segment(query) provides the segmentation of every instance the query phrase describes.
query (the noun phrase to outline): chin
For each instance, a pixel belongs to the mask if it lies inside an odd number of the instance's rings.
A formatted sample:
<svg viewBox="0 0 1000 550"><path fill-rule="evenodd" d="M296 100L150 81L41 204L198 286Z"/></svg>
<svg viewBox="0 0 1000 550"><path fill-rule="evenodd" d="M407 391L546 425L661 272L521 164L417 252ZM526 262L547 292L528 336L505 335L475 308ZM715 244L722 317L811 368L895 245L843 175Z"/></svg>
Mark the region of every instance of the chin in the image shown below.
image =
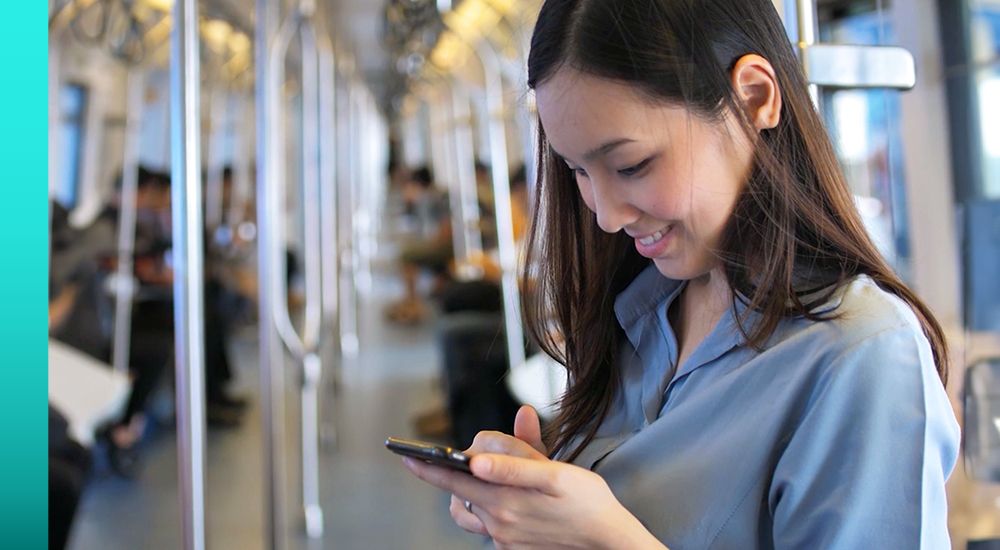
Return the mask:
<svg viewBox="0 0 1000 550"><path fill-rule="evenodd" d="M664 276L670 279L677 280L689 280L698 278L707 274L710 270L689 265L675 259L657 258L652 261L659 272Z"/></svg>

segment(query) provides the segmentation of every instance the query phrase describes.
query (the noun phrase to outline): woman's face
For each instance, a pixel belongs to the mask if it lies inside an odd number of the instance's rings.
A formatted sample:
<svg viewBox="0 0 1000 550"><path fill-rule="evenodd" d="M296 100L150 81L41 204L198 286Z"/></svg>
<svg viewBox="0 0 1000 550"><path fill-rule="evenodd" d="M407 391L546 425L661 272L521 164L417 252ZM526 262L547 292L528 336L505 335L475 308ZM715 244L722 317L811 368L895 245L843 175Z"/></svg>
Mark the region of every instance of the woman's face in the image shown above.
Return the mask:
<svg viewBox="0 0 1000 550"><path fill-rule="evenodd" d="M634 240L638 253L653 260L662 275L675 279L695 279L707 274L720 263L713 253L752 164L752 148L733 116L720 123L710 123L680 107L654 102L629 85L588 75L565 67L537 88L537 108L549 145L574 173L580 194L604 231L613 233L624 230Z"/></svg>

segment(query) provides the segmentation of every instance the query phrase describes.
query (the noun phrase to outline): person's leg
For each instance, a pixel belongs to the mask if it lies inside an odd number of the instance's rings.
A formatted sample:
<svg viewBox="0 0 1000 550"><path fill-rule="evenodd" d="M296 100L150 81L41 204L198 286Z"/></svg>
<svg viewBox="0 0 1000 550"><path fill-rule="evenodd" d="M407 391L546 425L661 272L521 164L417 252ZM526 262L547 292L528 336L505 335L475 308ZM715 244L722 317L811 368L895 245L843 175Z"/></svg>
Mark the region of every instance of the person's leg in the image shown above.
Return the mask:
<svg viewBox="0 0 1000 550"><path fill-rule="evenodd" d="M453 441L456 446L464 447L470 445L476 433L482 430L495 430L511 433L517 407L504 382L507 369L507 353L504 345L503 318L495 313L464 312L445 316L439 326L439 340L443 359L449 412L451 419Z"/></svg>
<svg viewBox="0 0 1000 550"><path fill-rule="evenodd" d="M404 263L402 266L402 275L405 291L404 299L408 301L415 301L419 300L417 287L420 271L419 265L412 263Z"/></svg>
<svg viewBox="0 0 1000 550"><path fill-rule="evenodd" d="M157 388L172 357L173 337L173 332L158 332L143 330L133 330L130 345L130 366L133 377L132 390L120 424L125 425L130 424L135 416L144 412L150 397Z"/></svg>
<svg viewBox="0 0 1000 550"><path fill-rule="evenodd" d="M221 425L235 424L238 419L238 414L246 405L247 401L231 396L226 387L232 378L232 370L227 347L230 330L229 317L225 309L225 296L224 287L215 280L210 280L206 286L205 335L206 363L206 394L208 406L209 420Z"/></svg>
<svg viewBox="0 0 1000 550"><path fill-rule="evenodd" d="M73 521L84 483L84 472L75 465L58 457L49 456L49 512L48 520L49 538L49 548L60 550L66 547Z"/></svg>

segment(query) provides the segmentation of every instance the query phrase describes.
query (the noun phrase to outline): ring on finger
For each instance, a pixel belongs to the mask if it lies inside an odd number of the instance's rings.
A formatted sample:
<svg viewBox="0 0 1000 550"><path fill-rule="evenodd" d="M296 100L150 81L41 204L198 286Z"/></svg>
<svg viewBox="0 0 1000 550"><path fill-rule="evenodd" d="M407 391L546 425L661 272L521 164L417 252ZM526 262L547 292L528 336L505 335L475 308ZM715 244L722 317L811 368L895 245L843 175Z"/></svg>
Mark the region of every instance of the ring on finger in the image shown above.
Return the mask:
<svg viewBox="0 0 1000 550"><path fill-rule="evenodd" d="M464 500L464 506L467 511L471 514L473 514L472 508L472 504L470 500Z"/></svg>

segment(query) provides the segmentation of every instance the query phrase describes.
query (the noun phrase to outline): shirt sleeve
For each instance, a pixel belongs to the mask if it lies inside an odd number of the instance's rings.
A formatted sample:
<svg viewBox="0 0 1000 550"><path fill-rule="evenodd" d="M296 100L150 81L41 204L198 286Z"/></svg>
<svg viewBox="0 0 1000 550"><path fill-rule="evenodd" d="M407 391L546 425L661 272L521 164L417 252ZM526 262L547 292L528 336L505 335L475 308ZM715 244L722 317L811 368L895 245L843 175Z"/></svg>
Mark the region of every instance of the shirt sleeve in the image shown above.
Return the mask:
<svg viewBox="0 0 1000 550"><path fill-rule="evenodd" d="M773 519L774 547L780 549L816 548L833 549L883 548L930 549L949 548L945 483L958 458L959 428L946 393L937 375L927 340L913 326L903 326L876 333L843 352L822 369L795 428L776 465L768 497Z"/></svg>

